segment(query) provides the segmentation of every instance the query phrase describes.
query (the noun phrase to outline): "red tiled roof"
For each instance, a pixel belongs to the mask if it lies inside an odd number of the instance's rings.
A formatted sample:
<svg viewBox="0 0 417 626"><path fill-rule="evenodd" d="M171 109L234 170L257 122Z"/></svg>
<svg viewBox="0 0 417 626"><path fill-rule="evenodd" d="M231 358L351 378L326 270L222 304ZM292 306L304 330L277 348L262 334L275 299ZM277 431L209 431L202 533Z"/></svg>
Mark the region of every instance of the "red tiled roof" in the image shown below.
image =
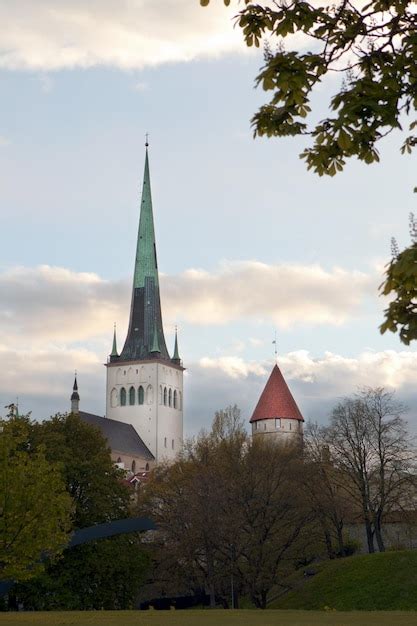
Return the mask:
<svg viewBox="0 0 417 626"><path fill-rule="evenodd" d="M285 381L279 368L275 365L260 397L258 403L250 420L252 422L265 419L282 418L292 419L304 421L303 417Z"/></svg>

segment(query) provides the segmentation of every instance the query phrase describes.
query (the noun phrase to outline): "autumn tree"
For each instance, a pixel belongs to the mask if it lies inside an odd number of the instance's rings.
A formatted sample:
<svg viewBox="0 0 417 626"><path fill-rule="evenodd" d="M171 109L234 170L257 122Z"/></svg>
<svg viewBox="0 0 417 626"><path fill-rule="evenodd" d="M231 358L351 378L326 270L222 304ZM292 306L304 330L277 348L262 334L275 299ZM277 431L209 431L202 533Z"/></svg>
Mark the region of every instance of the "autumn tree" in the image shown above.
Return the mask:
<svg viewBox="0 0 417 626"><path fill-rule="evenodd" d="M72 501L66 490L58 462L50 463L47 459L44 446L32 447L30 441L30 422L28 418L11 417L10 419L0 421L0 557L0 579L20 581L31 579L43 570L45 556L52 562L61 554L68 541L71 524Z"/></svg>
<svg viewBox="0 0 417 626"><path fill-rule="evenodd" d="M375 540L379 551L385 550L382 528L384 520L389 512L401 510L415 500L415 452L403 418L405 407L395 400L394 393L381 388L365 388L356 395L344 399L334 408L326 435L332 461L340 478L340 487L359 508L365 526L369 553L375 551Z"/></svg>
<svg viewBox="0 0 417 626"><path fill-rule="evenodd" d="M300 450L248 438L235 406L216 413L211 432L204 433L186 445L183 455L174 464L158 467L146 489L145 500L140 506L146 506L159 528L160 550L157 556L159 573L168 581L174 576L180 577L186 589L208 589L213 607L219 601L225 606L238 605L238 594L249 595L256 606L265 608L268 594L282 572L290 570L299 552L301 541L308 541L304 531L308 523L310 514L303 505L296 482L300 466Z"/></svg>
<svg viewBox="0 0 417 626"><path fill-rule="evenodd" d="M340 489L341 477L331 460L326 427L309 421L304 432L304 471L301 477L301 483L307 502L320 529L328 558L332 559L337 556L345 556L345 541L344 528L348 514L352 512L352 506L344 490Z"/></svg>

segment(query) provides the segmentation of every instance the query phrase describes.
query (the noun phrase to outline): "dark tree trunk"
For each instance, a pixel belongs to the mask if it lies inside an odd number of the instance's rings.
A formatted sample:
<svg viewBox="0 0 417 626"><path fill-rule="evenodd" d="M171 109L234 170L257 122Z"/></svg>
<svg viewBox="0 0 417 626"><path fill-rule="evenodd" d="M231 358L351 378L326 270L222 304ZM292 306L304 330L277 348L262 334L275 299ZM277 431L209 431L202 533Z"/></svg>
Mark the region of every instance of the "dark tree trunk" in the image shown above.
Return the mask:
<svg viewBox="0 0 417 626"><path fill-rule="evenodd" d="M338 524L337 527L337 533L338 551L341 557L345 556L345 549L344 545L342 527L343 529L343 524Z"/></svg>
<svg viewBox="0 0 417 626"><path fill-rule="evenodd" d="M328 529L324 528L323 531L324 536L324 540L329 560L330 559L334 559L335 557L330 535Z"/></svg>
<svg viewBox="0 0 417 626"><path fill-rule="evenodd" d="M385 547L382 534L382 529L381 520L379 516L378 515L375 524L375 535L378 547L379 552L385 552Z"/></svg>
<svg viewBox="0 0 417 626"><path fill-rule="evenodd" d="M374 535L371 524L370 520L366 518L365 521L366 534L367 538L368 550L369 553L373 553L375 552L374 541L373 539Z"/></svg>

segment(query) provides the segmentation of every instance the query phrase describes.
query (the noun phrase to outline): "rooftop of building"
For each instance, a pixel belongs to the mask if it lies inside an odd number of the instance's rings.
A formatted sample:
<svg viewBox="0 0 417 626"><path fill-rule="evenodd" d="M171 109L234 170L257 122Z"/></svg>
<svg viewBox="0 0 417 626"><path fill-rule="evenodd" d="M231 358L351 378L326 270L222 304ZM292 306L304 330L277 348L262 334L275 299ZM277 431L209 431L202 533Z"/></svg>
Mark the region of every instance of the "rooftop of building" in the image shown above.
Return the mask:
<svg viewBox="0 0 417 626"><path fill-rule="evenodd" d="M154 460L155 458L138 434L132 425L120 421L114 420L86 412L80 411L79 413L80 419L87 423L100 429L103 435L106 439L109 446L112 450L138 457L148 461Z"/></svg>
<svg viewBox="0 0 417 626"><path fill-rule="evenodd" d="M259 420L279 418L296 419L294 420L305 421L277 364L275 365L260 397L252 416L250 420L251 423Z"/></svg>

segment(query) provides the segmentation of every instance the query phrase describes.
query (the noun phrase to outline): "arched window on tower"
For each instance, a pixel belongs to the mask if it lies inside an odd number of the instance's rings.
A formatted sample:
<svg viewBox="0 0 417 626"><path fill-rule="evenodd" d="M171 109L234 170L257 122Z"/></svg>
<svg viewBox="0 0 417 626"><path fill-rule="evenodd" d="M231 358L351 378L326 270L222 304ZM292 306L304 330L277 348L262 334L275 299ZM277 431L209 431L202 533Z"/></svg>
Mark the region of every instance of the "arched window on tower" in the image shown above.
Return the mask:
<svg viewBox="0 0 417 626"><path fill-rule="evenodd" d="M163 399L163 403L166 407L167 403L167 389L165 386L164 391Z"/></svg>
<svg viewBox="0 0 417 626"><path fill-rule="evenodd" d="M149 463L146 463L145 470L145 471L149 471Z"/></svg>
<svg viewBox="0 0 417 626"><path fill-rule="evenodd" d="M144 403L144 389L142 385L140 385L138 391L138 401L139 405L143 405Z"/></svg>
<svg viewBox="0 0 417 626"><path fill-rule="evenodd" d="M118 396L116 388L113 388L111 392L111 407L116 407L118 403Z"/></svg>
<svg viewBox="0 0 417 626"><path fill-rule="evenodd" d="M182 395L180 391L178 394L178 409L181 410L182 410Z"/></svg>
<svg viewBox="0 0 417 626"><path fill-rule="evenodd" d="M135 389L132 385L129 390L129 405L134 405L135 403Z"/></svg>
<svg viewBox="0 0 417 626"><path fill-rule="evenodd" d="M134 460L132 460L131 470L135 475L136 469L136 461Z"/></svg>
<svg viewBox="0 0 417 626"><path fill-rule="evenodd" d="M163 403L163 394L162 385L160 385L159 388L159 404L162 405Z"/></svg>
<svg viewBox="0 0 417 626"><path fill-rule="evenodd" d="M152 385L148 385L146 389L146 400L147 404L152 404L153 402L153 389Z"/></svg>
<svg viewBox="0 0 417 626"><path fill-rule="evenodd" d="M172 405L172 391L173 390L169 389L168 399L168 403L171 408Z"/></svg>
<svg viewBox="0 0 417 626"><path fill-rule="evenodd" d="M173 405L176 410L177 407L177 392L178 391L174 390L173 401Z"/></svg>
<svg viewBox="0 0 417 626"><path fill-rule="evenodd" d="M126 390L123 386L120 391L120 404L121 406L125 406L126 404Z"/></svg>

